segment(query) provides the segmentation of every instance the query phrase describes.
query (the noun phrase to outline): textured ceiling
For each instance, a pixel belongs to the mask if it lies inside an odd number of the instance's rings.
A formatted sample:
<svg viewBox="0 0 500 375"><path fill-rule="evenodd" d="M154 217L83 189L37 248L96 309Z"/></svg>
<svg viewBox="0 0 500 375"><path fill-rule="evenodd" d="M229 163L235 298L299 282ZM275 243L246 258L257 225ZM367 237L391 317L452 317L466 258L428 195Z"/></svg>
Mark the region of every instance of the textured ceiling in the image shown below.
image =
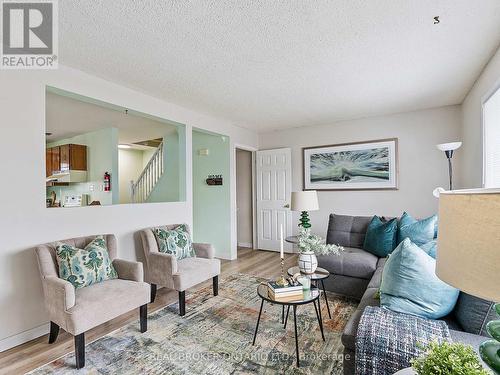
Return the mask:
<svg viewBox="0 0 500 375"><path fill-rule="evenodd" d="M293 0L285 1L255 0L177 1L89 0L83 1L65 0L59 2L60 32L60 62L184 106L230 120L240 126L262 131L280 128L330 123L338 120L414 110L460 103L485 65L500 43L500 0ZM433 16L440 16L441 24L433 25Z"/></svg>

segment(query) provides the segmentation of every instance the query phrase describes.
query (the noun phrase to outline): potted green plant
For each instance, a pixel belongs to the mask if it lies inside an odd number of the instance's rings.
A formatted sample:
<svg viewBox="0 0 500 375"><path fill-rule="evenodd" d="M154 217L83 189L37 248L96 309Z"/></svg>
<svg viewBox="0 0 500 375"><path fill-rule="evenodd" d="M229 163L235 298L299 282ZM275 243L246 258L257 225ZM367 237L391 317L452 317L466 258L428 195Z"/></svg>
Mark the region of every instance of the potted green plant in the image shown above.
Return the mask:
<svg viewBox="0 0 500 375"><path fill-rule="evenodd" d="M297 245L299 249L299 268L302 273L311 274L315 272L318 264L316 255L324 255L333 254L337 255L344 250L343 247L332 244L326 244L324 239L319 236L312 234L310 228L301 228L299 232Z"/></svg>
<svg viewBox="0 0 500 375"><path fill-rule="evenodd" d="M423 347L424 353L417 358L411 361L412 367L418 375L491 375L491 373L482 367L478 357L471 346L465 345L461 343L437 342L431 342L428 346Z"/></svg>

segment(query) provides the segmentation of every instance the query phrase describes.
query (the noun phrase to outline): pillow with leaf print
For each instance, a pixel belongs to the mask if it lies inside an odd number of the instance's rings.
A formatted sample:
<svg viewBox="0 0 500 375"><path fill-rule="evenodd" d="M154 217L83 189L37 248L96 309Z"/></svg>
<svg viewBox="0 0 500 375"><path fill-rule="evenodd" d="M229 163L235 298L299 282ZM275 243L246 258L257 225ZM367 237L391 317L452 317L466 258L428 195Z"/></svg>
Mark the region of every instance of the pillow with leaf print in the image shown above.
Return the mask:
<svg viewBox="0 0 500 375"><path fill-rule="evenodd" d="M183 224L171 230L161 227L153 228L152 230L156 238L158 246L160 252L172 255L178 260L196 256L193 248L191 238L187 226Z"/></svg>
<svg viewBox="0 0 500 375"><path fill-rule="evenodd" d="M98 236L88 244L84 249L80 249L65 243L56 243L56 258L59 270L59 277L71 283L76 288L81 288L110 279L116 279L118 276L116 271L109 256L105 239L101 236Z"/></svg>

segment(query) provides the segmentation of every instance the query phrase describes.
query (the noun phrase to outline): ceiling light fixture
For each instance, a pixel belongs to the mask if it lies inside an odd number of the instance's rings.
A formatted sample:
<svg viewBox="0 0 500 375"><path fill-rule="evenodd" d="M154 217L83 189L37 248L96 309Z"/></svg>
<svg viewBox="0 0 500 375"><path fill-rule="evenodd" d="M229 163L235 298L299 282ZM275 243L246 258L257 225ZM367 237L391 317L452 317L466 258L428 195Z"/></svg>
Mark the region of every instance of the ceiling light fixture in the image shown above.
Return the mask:
<svg viewBox="0 0 500 375"><path fill-rule="evenodd" d="M118 147L120 149L130 149L131 147L130 145L124 144L119 144Z"/></svg>

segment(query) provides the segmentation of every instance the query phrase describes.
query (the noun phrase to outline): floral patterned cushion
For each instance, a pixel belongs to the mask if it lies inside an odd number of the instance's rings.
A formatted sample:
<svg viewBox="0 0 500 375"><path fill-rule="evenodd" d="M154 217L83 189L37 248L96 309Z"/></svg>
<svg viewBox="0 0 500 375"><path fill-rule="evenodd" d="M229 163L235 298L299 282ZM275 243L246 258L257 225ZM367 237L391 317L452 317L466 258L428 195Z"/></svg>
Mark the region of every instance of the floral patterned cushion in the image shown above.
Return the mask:
<svg viewBox="0 0 500 375"><path fill-rule="evenodd" d="M173 255L178 260L195 256L190 235L186 225L182 224L172 230L168 230L160 227L152 229L157 241L159 250L160 252Z"/></svg>
<svg viewBox="0 0 500 375"><path fill-rule="evenodd" d="M114 279L118 277L116 270L113 266L107 249L106 242L102 236L97 236L94 240L89 243L83 250L64 243L58 243L56 246L56 258L59 269L59 277L71 283L76 288L81 288L107 280Z"/></svg>

